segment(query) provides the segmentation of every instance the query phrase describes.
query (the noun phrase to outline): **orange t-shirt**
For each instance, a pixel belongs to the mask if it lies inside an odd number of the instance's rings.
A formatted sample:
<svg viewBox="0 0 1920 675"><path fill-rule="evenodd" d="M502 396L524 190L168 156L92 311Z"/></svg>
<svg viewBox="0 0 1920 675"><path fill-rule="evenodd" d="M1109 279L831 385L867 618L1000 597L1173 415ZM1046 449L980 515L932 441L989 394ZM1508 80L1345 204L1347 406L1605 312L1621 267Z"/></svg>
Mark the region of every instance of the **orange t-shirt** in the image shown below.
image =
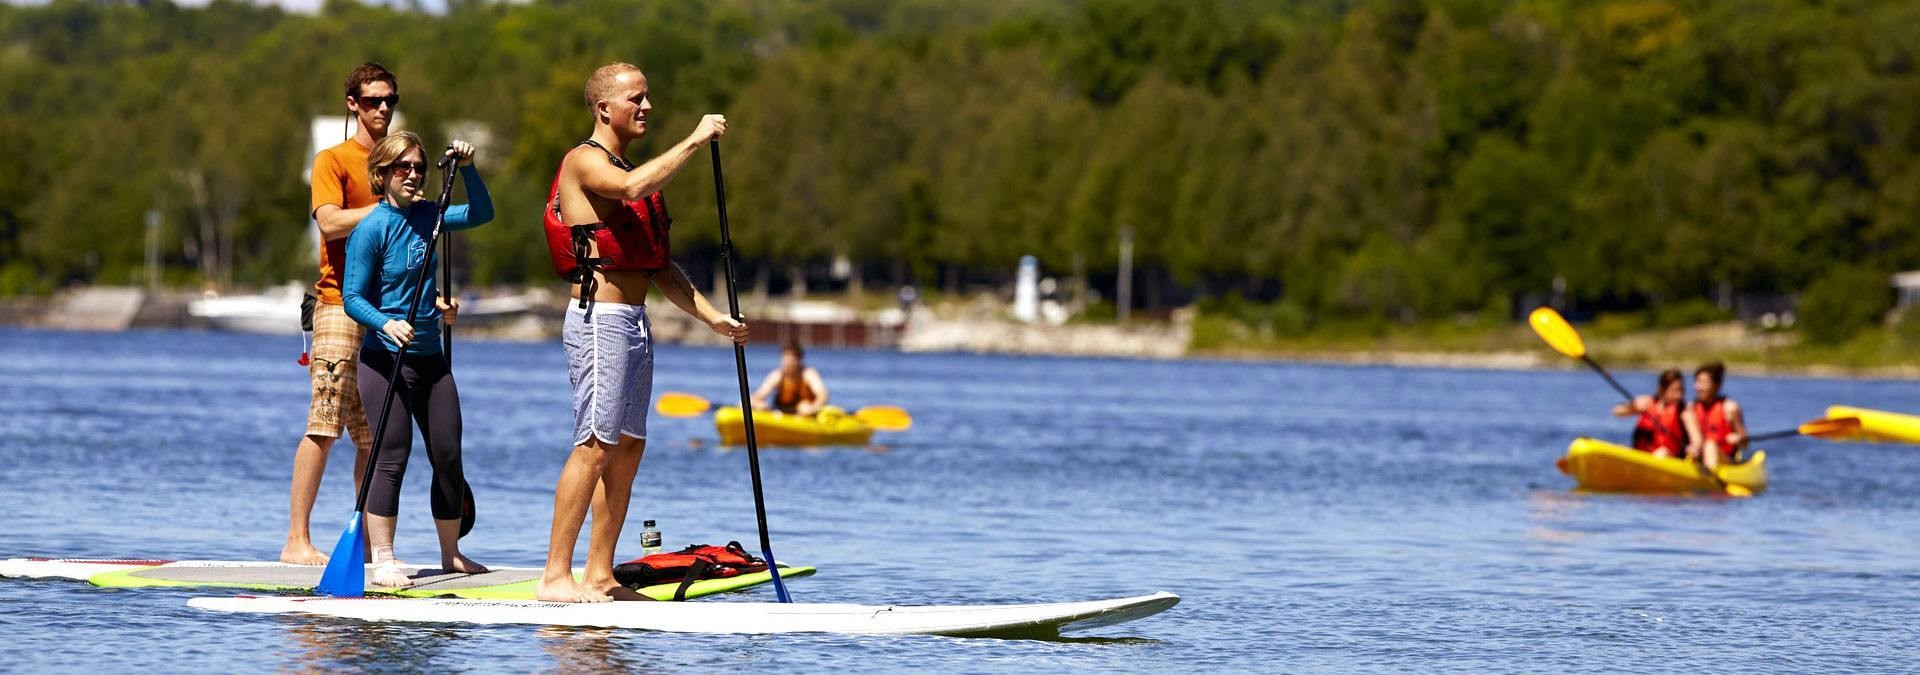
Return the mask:
<svg viewBox="0 0 1920 675"><path fill-rule="evenodd" d="M366 167L370 149L359 144L355 139L348 140L322 151L315 157L312 170L310 218L320 206L332 204L347 210L373 205L377 201L371 191ZM343 304L341 289L342 268L348 236L324 241L320 251L319 266L320 276L314 285L321 303L336 305Z"/></svg>

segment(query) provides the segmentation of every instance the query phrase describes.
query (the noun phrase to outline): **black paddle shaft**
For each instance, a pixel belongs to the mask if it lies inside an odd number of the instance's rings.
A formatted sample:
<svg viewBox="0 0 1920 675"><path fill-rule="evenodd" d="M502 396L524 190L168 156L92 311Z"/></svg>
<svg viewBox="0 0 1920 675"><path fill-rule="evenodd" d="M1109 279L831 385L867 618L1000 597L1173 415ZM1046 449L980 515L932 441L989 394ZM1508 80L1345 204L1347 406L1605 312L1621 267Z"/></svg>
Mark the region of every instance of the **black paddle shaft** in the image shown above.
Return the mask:
<svg viewBox="0 0 1920 675"><path fill-rule="evenodd" d="M409 306L406 322L410 325L416 320L420 303L425 297L425 277L433 266L434 249L441 235L450 198L454 172L457 166L458 158L448 157L440 163L446 168L445 178L438 205L435 225L430 235L426 251L427 258L415 273L416 294ZM362 471L360 483L355 502L355 513L362 512L368 496L371 479L377 460L404 360L406 349L402 348L396 355L389 374L389 383L375 428L373 443L366 466Z"/></svg>
<svg viewBox="0 0 1920 675"><path fill-rule="evenodd" d="M452 236L450 234L441 240L441 254L442 270L439 287L441 297L451 304L454 295L453 288ZM453 342L453 325L442 325L443 355L450 367ZM443 211L448 205L452 174L450 170L447 175L447 185L443 187L443 193L440 204Z"/></svg>
<svg viewBox="0 0 1920 675"><path fill-rule="evenodd" d="M782 582L771 549L757 448L744 351L744 346L736 340L733 344L753 493L761 547L781 602L791 602ZM737 298L733 258L734 248L730 237L719 143L717 138L710 141L710 151L713 168L727 297L732 319L743 322Z"/></svg>
<svg viewBox="0 0 1920 675"><path fill-rule="evenodd" d="M1582 355L1581 360L1583 361L1604 378L1613 388L1617 392L1630 402L1634 400L1634 396L1614 379L1608 371L1607 371L1589 356Z"/></svg>

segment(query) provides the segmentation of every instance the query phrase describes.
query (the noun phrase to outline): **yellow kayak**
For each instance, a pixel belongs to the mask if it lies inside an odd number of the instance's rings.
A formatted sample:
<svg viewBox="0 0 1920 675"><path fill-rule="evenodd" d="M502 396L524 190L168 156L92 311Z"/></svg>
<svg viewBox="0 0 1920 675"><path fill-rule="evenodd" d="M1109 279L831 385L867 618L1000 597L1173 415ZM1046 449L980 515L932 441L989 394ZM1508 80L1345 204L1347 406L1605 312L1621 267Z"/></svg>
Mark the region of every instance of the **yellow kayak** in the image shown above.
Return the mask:
<svg viewBox="0 0 1920 675"><path fill-rule="evenodd" d="M1576 480L1580 489L1592 491L1656 493L1721 492L1720 485L1704 474L1702 467L1684 459L1659 457L1652 454L1590 438L1578 438L1570 444L1567 454L1556 463L1559 469ZM1745 488L1756 493L1764 490L1768 485L1765 451L1754 451L1749 459L1737 464L1722 465L1714 473L1725 483Z"/></svg>
<svg viewBox="0 0 1920 675"><path fill-rule="evenodd" d="M774 411L754 411L757 444L764 446L865 445L871 440L874 429L839 407L827 406L814 416L791 415ZM724 406L715 410L714 421L723 445L745 445L745 425L741 409L735 406Z"/></svg>
<svg viewBox="0 0 1920 675"><path fill-rule="evenodd" d="M1826 410L1827 419L1837 419L1845 417L1857 417L1862 422L1859 430L1850 434L1830 437L1834 440L1851 440L1877 442L1920 444L1920 417L1846 406L1834 405Z"/></svg>

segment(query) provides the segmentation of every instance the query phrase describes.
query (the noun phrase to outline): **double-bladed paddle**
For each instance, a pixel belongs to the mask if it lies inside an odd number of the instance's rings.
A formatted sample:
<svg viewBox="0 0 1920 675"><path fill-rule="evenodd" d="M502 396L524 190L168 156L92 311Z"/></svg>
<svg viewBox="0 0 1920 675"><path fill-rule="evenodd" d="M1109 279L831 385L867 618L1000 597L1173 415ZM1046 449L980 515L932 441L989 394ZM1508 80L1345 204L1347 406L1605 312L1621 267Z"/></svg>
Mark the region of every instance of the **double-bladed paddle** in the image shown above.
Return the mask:
<svg viewBox="0 0 1920 675"><path fill-rule="evenodd" d="M888 405L869 405L854 411L853 416L868 426L877 430L895 432L911 429L912 419L909 413L900 407ZM694 394L682 392L664 392L655 405L655 410L666 417L685 418L700 415L711 409L713 404L707 399Z"/></svg>
<svg viewBox="0 0 1920 675"><path fill-rule="evenodd" d="M1556 311L1548 307L1539 307L1531 312L1528 323L1537 334L1554 349L1567 357L1581 360L1602 376L1621 395L1631 404L1635 397L1623 387L1598 363L1589 355L1582 339L1576 330ZM1695 464L1701 475L1709 479L1729 495L1739 497L1753 496L1753 491L1743 486L1728 483L1696 459Z"/></svg>

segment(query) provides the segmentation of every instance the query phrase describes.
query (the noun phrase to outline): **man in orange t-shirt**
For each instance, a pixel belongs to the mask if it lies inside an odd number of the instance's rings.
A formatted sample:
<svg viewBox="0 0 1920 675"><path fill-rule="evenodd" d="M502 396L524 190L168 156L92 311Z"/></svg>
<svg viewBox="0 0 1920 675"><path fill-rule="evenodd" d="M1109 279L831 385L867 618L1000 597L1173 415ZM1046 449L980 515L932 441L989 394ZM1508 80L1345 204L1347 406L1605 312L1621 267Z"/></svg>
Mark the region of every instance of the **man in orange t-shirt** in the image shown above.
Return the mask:
<svg viewBox="0 0 1920 675"><path fill-rule="evenodd" d="M357 450L354 472L356 493L373 443L357 385L357 360L365 330L346 314L340 291L347 239L355 227L377 204L368 180L367 159L372 146L388 134L399 99L395 76L378 63L366 63L352 71L345 82L345 103L358 125L353 137L317 154L312 165L310 213L323 238L319 261L320 276L314 286L318 301L314 314L310 374L312 397L306 429L296 451L290 491L290 519L286 542L280 557L283 562L316 565L326 563L326 556L312 545L309 521L330 450L345 426Z"/></svg>

